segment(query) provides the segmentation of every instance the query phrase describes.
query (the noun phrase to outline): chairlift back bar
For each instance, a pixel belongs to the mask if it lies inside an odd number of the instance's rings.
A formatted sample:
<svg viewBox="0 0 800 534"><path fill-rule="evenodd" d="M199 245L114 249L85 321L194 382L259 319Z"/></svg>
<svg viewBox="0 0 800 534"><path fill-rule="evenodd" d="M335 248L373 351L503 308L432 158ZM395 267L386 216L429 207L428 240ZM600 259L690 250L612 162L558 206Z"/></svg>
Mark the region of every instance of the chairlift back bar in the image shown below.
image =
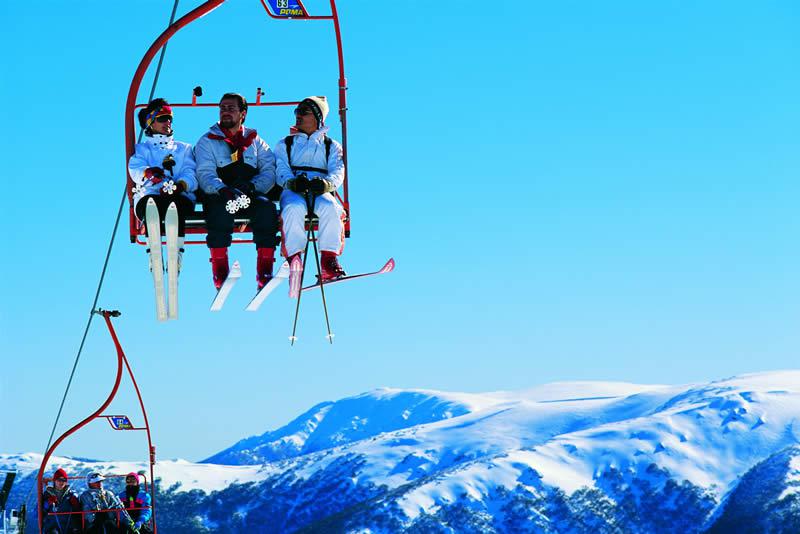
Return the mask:
<svg viewBox="0 0 800 534"><path fill-rule="evenodd" d="M268 102L252 103L248 102L248 108L259 107L295 106L301 102L299 101L285 101L283 102ZM200 103L196 102L190 103L174 103L170 102L170 107L185 107L189 108L194 107L211 107L216 108L219 104L215 102L209 103ZM147 106L147 103L135 104L134 109L143 108Z"/></svg>

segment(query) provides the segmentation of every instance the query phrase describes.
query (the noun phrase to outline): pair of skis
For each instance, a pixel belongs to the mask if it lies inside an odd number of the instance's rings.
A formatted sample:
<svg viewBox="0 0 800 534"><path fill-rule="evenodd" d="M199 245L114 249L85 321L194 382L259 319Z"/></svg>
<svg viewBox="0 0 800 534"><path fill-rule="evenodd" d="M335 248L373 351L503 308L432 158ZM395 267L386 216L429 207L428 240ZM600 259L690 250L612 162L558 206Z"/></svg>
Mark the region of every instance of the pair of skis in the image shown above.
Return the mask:
<svg viewBox="0 0 800 534"><path fill-rule="evenodd" d="M240 265L238 261L234 261L227 277L215 296L210 307L210 311L220 311L236 283L240 279L242 274ZM257 311L266 298L279 284L284 279L288 277L288 264L284 261L276 276L271 279L253 298L245 309L248 311Z"/></svg>
<svg viewBox="0 0 800 534"><path fill-rule="evenodd" d="M159 321L173 320L178 318L178 278L179 264L178 257L179 253L178 240L178 211L174 202L168 206L164 222L166 238L167 254L167 291L168 301L165 297L164 276L164 265L162 251L161 225L159 211L154 201L151 197L147 202L145 215L148 237L150 260L154 283L156 306L156 314Z"/></svg>
<svg viewBox="0 0 800 534"><path fill-rule="evenodd" d="M250 301L244 310L252 312L258 311L260 307L266 299L283 281L288 279L290 275L290 267L288 262L283 262L275 275ZM220 311L235 284L241 276L241 271L239 262L235 260L228 276L212 302L211 311ZM323 285L327 286L331 284L339 283L361 278L388 273L394 269L395 263L394 259L389 259L382 268L376 271L347 276L325 282ZM320 282L302 288L302 291L312 290L320 287Z"/></svg>

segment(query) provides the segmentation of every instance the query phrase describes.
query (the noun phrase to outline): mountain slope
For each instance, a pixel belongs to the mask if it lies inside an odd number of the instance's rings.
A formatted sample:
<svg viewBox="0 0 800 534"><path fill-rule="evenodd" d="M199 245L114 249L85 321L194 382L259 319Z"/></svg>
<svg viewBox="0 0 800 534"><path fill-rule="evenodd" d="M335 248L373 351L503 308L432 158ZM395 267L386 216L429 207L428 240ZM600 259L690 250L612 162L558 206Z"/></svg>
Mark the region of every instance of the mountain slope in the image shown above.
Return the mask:
<svg viewBox="0 0 800 534"><path fill-rule="evenodd" d="M289 458L369 438L378 434L459 416L484 407L493 402L492 397L463 394L452 394L419 390L399 390L384 388L338 401L318 404L282 428L245 439L203 461L205 463L216 463L240 465L257 464Z"/></svg>
<svg viewBox="0 0 800 534"><path fill-rule="evenodd" d="M633 533L726 532L732 524L771 528L800 521L800 454L800 370L747 375L689 386L645 386L619 383L581 382L552 384L524 391L469 395L417 390L379 390L335 402L319 404L284 427L243 441L213 457L244 463L257 461L259 465L223 466L210 464L160 463L159 526L169 532L221 532L628 532ZM19 462L19 458L0 456L0 465ZM759 511L744 518L741 511L751 509Z"/></svg>

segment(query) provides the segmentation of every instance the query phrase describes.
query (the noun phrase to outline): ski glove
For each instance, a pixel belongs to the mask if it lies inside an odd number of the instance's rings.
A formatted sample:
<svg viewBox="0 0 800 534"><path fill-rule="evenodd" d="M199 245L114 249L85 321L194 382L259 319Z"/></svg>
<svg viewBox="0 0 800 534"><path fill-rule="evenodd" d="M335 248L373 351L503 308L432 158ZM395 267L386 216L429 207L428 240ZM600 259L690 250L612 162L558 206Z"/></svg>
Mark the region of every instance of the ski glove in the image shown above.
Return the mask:
<svg viewBox="0 0 800 534"><path fill-rule="evenodd" d="M225 208L230 214L234 214L241 209L247 209L250 205L251 199L240 190L232 187L226 186L217 191L219 195L226 201Z"/></svg>
<svg viewBox="0 0 800 534"><path fill-rule="evenodd" d="M236 188L232 187L225 186L220 189L217 192L221 197L227 201L236 200L245 193Z"/></svg>
<svg viewBox="0 0 800 534"><path fill-rule="evenodd" d="M255 185L250 181L245 180L241 180L234 184L235 188L241 191L246 194L251 195L255 192Z"/></svg>
<svg viewBox="0 0 800 534"><path fill-rule="evenodd" d="M309 191L310 182L304 173L295 178L286 182L287 188L296 193L303 194Z"/></svg>
<svg viewBox="0 0 800 534"><path fill-rule="evenodd" d="M171 177L173 174L173 168L176 163L172 155L173 154L167 154L164 158L162 162L162 167L168 171Z"/></svg>
<svg viewBox="0 0 800 534"><path fill-rule="evenodd" d="M163 180L164 176L164 172L162 168L158 167L150 167L144 170L145 178L149 179L152 184L158 184Z"/></svg>
<svg viewBox="0 0 800 534"><path fill-rule="evenodd" d="M315 178L310 181L309 187L309 191L318 196L335 190L334 185L330 181L318 178Z"/></svg>
<svg viewBox="0 0 800 534"><path fill-rule="evenodd" d="M185 182L181 180L176 182L171 179L164 182L161 191L161 195L172 195L181 193L187 190L187 186Z"/></svg>

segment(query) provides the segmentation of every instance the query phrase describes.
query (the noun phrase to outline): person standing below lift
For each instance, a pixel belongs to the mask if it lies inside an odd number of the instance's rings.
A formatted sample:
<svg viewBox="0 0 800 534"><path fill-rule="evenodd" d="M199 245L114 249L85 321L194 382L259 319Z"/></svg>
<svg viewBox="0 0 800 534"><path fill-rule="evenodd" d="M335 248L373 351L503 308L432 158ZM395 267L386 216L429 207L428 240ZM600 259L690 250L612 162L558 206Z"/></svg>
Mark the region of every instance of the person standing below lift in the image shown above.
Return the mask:
<svg viewBox="0 0 800 534"><path fill-rule="evenodd" d="M248 106L244 96L234 93L226 93L219 102L219 120L196 144L197 177L202 191L201 199L208 232L207 243L210 250L214 285L219 290L229 273L228 248L231 244L234 227L234 213L240 213L249 219L257 252L257 281L259 290L272 278L275 248L278 242L278 216L274 203L265 196L275 186L275 158L271 149L258 135L256 130L244 127Z"/></svg>
<svg viewBox="0 0 800 534"><path fill-rule="evenodd" d="M128 170L131 178L135 185L133 192L134 211L139 221L144 221L147 202L151 197L155 202L163 224L169 204L174 202L178 211L178 270L181 266L185 231L185 222L187 215L193 213L195 200L194 192L197 188L197 181L195 175L195 160L190 144L174 140L172 127L173 121L172 109L168 102L161 98L156 98L138 112L139 125L144 129L144 141L135 145L135 151L128 163Z"/></svg>
<svg viewBox="0 0 800 534"><path fill-rule="evenodd" d="M290 264L290 295L298 295L303 262L300 256L306 245L307 237L305 222L309 209L307 199L313 203L312 209L318 218L319 224L317 238L321 252L321 282L329 281L347 275L337 260L344 247L344 224L345 210L333 193L344 181L345 172L342 145L327 136L328 128L324 123L329 107L325 96L311 96L304 99L294 111L296 122L291 134L277 143L275 149L277 173L277 183L284 188L280 198L283 242L282 253Z"/></svg>

